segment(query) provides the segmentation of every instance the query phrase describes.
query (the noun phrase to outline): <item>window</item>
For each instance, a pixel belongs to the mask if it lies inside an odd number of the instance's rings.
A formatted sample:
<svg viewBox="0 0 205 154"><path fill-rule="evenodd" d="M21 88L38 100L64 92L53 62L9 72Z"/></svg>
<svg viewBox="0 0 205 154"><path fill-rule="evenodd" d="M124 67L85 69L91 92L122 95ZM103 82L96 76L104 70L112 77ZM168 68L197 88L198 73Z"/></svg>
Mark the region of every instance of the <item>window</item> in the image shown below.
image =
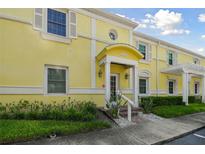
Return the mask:
<svg viewBox="0 0 205 154"><path fill-rule="evenodd" d="M115 30L110 30L109 35L110 39L112 40L116 40L118 36L117 33L117 31Z"/></svg>
<svg viewBox="0 0 205 154"><path fill-rule="evenodd" d="M168 63L169 65L173 65L173 54L174 53L170 52L168 54Z"/></svg>
<svg viewBox="0 0 205 154"><path fill-rule="evenodd" d="M64 68L58 68L52 67L48 67L47 70L47 93L55 93L59 94L66 93L66 71L68 71Z"/></svg>
<svg viewBox="0 0 205 154"><path fill-rule="evenodd" d="M199 94L199 83L197 81L194 85L194 94Z"/></svg>
<svg viewBox="0 0 205 154"><path fill-rule="evenodd" d="M194 65L195 64L200 64L200 60L197 58L193 58Z"/></svg>
<svg viewBox="0 0 205 154"><path fill-rule="evenodd" d="M168 90L169 94L174 94L175 90L175 81L171 80L169 80L168 85Z"/></svg>
<svg viewBox="0 0 205 154"><path fill-rule="evenodd" d="M139 93L142 94L146 94L147 92L147 79L139 79Z"/></svg>
<svg viewBox="0 0 205 154"><path fill-rule="evenodd" d="M143 44L139 44L139 50L141 53L142 55L143 53L144 58L143 56L144 61L146 58L146 54L147 46Z"/></svg>
<svg viewBox="0 0 205 154"><path fill-rule="evenodd" d="M51 9L48 9L47 16L47 32L50 33L58 35L65 37L66 35L66 13L65 13Z"/></svg>

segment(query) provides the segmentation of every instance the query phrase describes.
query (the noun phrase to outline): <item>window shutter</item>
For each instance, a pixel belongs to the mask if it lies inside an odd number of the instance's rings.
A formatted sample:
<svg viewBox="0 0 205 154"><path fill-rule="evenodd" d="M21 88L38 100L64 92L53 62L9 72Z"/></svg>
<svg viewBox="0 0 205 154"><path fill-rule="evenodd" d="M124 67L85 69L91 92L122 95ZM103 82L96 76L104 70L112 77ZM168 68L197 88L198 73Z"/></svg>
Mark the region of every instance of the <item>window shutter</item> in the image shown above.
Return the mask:
<svg viewBox="0 0 205 154"><path fill-rule="evenodd" d="M178 55L175 51L174 56L174 65L177 65L177 59Z"/></svg>
<svg viewBox="0 0 205 154"><path fill-rule="evenodd" d="M72 38L77 38L77 20L76 13L71 11L69 11L69 18L68 16L69 20L69 31L68 34L69 32L69 37Z"/></svg>
<svg viewBox="0 0 205 154"><path fill-rule="evenodd" d="M148 44L147 47L148 48L147 51L147 60L150 61L151 61L152 57L152 53L151 44Z"/></svg>
<svg viewBox="0 0 205 154"><path fill-rule="evenodd" d="M34 27L37 29L42 30L43 26L43 9L41 8L35 8L35 12L34 23Z"/></svg>
<svg viewBox="0 0 205 154"><path fill-rule="evenodd" d="M169 64L169 50L167 50L167 64Z"/></svg>

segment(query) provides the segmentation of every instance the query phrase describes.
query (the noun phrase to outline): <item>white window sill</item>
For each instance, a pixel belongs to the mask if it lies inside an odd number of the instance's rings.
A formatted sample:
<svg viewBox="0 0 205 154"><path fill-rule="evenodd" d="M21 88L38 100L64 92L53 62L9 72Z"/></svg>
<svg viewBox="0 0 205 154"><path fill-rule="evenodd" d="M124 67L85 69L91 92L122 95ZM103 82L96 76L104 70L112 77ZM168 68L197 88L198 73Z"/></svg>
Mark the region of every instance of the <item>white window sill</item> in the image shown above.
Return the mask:
<svg viewBox="0 0 205 154"><path fill-rule="evenodd" d="M70 39L66 37L60 36L57 35L44 32L41 32L41 34L42 38L48 40L55 41L63 43L70 44L71 42L71 40Z"/></svg>
<svg viewBox="0 0 205 154"><path fill-rule="evenodd" d="M152 61L141 59L139 62L141 63L148 64Z"/></svg>

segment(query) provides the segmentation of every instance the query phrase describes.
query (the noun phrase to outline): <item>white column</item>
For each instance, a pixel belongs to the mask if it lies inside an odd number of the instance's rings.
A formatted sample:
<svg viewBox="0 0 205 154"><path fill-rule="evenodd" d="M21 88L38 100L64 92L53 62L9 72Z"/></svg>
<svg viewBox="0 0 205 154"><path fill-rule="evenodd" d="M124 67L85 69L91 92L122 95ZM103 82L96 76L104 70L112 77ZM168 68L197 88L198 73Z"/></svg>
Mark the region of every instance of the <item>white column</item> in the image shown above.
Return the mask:
<svg viewBox="0 0 205 154"><path fill-rule="evenodd" d="M188 105L188 99L189 87L188 89L189 85L188 87L189 83L189 74L187 72L183 72L182 76L183 78L183 86L182 84L183 88L182 86L183 92L183 102L185 102L185 105Z"/></svg>
<svg viewBox="0 0 205 154"><path fill-rule="evenodd" d="M106 62L105 65L105 100L109 101L110 99L110 62ZM104 102L106 103L106 101ZM106 106L106 104L104 105Z"/></svg>
<svg viewBox="0 0 205 154"><path fill-rule="evenodd" d="M133 70L133 100L135 104L136 107L139 107L138 98L138 73L137 66L133 66L132 68Z"/></svg>
<svg viewBox="0 0 205 154"><path fill-rule="evenodd" d="M205 75L203 75L202 80L202 102L205 103Z"/></svg>

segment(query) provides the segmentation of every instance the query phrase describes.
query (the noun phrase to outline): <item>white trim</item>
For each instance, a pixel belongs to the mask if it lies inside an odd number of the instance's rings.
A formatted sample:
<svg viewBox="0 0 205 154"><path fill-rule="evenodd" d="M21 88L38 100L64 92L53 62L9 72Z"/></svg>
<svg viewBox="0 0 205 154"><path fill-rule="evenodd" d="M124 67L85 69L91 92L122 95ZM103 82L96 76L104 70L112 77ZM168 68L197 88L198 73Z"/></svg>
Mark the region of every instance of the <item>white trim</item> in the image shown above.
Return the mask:
<svg viewBox="0 0 205 154"><path fill-rule="evenodd" d="M106 56L105 59L106 62L111 62L109 63L114 62L115 63L128 65L132 66L136 66L138 64L137 61L133 60L125 59L126 58L121 58L114 56Z"/></svg>
<svg viewBox="0 0 205 154"><path fill-rule="evenodd" d="M167 89L168 87L167 92L167 94L170 96L174 95L172 96L178 95L177 88L177 84L178 86L177 81L176 79L168 79L167 84ZM173 94L169 93L169 82L173 82Z"/></svg>
<svg viewBox="0 0 205 154"><path fill-rule="evenodd" d="M139 86L138 84L139 92L140 95L145 95L146 96L150 95L150 89L149 84L150 86L149 82L149 78L147 77L139 77ZM142 79L146 80L146 93L140 93L140 79Z"/></svg>
<svg viewBox="0 0 205 154"><path fill-rule="evenodd" d="M44 95L44 87L40 86L0 86L0 95L7 95L11 94L12 95L14 94L25 95L23 94L28 95L26 94L33 95ZM103 88L85 88L81 87L77 88L78 87L74 88L69 88L68 94L66 95L75 95L82 94L93 95L97 94L98 95L104 95L105 93L105 89ZM120 89L123 94L132 94L132 89L130 88L123 88L125 89ZM159 90L158 94L165 95L167 95L167 90ZM152 95L157 94L157 90L150 90L150 95ZM148 95L147 95L139 94L139 96L150 96ZM180 94L181 94L181 92L177 93ZM56 96L58 96L57 94Z"/></svg>
<svg viewBox="0 0 205 154"><path fill-rule="evenodd" d="M68 93L68 89L69 83L68 85L69 78L68 80L69 76L68 77L69 68L67 66L63 66L51 65L46 64L45 66L44 79L44 95L58 96L59 95L67 95ZM48 88L47 90L48 84L48 68L57 69L65 70L66 72L66 92L64 93L48 93Z"/></svg>
<svg viewBox="0 0 205 154"><path fill-rule="evenodd" d="M0 94L43 94L43 87L39 86L0 86Z"/></svg>
<svg viewBox="0 0 205 154"><path fill-rule="evenodd" d="M71 42L71 40L70 39L65 37L61 37L60 35L50 34L52 33L41 32L41 34L42 38L46 40L55 41L63 43L70 44Z"/></svg>
<svg viewBox="0 0 205 154"><path fill-rule="evenodd" d="M103 88L70 88L69 90L69 94L100 94L104 95L105 91L105 89Z"/></svg>
<svg viewBox="0 0 205 154"><path fill-rule="evenodd" d="M71 44L71 40L68 36L68 23L69 25L68 20L68 12L60 10L61 9L58 9L48 8L59 12L65 13L66 17L66 36L56 35L58 34L49 33L47 30L47 14L48 10L49 9L45 8L43 10L43 27L41 31L41 35L43 39L54 41L65 43L69 44L70 42Z"/></svg>
<svg viewBox="0 0 205 154"><path fill-rule="evenodd" d="M33 21L30 21L26 19L16 16L4 14L2 13L0 13L0 19L4 19L13 21L20 22L26 24L32 25L33 23Z"/></svg>
<svg viewBox="0 0 205 154"><path fill-rule="evenodd" d="M96 87L96 40L92 39L91 40L91 87L94 88ZM91 20L91 38L95 38L96 36L96 21L93 17Z"/></svg>

